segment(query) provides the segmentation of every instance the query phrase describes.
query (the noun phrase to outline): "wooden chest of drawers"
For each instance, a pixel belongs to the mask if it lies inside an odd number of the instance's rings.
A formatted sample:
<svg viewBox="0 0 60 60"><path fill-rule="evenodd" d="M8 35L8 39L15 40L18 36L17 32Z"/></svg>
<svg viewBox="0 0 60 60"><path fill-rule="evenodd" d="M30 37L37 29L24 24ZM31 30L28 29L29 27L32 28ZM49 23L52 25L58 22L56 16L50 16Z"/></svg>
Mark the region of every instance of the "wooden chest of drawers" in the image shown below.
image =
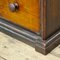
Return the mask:
<svg viewBox="0 0 60 60"><path fill-rule="evenodd" d="M1 31L10 35L11 36L16 38L34 47L36 47L35 49L40 52L44 54L47 54L49 52L60 43L60 0L0 0L0 31Z"/></svg>

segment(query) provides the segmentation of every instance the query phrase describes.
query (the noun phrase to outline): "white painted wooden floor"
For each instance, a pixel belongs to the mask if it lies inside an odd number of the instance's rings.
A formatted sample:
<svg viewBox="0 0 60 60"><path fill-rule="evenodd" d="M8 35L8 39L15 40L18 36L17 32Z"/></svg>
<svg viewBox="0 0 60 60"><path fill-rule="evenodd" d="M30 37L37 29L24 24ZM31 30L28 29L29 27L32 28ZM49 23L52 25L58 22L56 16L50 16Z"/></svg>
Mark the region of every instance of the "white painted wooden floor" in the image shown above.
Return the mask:
<svg viewBox="0 0 60 60"><path fill-rule="evenodd" d="M0 60L60 60L60 45L53 50L52 52L45 56L37 52L36 52L34 48L26 44L11 37L1 32L0 33Z"/></svg>

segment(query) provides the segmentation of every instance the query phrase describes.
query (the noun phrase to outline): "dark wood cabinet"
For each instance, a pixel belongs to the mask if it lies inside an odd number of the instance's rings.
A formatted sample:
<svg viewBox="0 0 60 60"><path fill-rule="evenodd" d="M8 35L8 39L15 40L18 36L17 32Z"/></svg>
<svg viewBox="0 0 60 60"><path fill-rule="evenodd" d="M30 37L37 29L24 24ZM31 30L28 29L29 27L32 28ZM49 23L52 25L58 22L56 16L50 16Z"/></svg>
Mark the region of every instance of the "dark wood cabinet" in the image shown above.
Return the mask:
<svg viewBox="0 0 60 60"><path fill-rule="evenodd" d="M24 42L34 47L35 47L36 51L40 52L44 54L47 54L48 53L59 44L60 44L60 0L0 0L0 31L1 31L13 37L18 39L19 40Z"/></svg>

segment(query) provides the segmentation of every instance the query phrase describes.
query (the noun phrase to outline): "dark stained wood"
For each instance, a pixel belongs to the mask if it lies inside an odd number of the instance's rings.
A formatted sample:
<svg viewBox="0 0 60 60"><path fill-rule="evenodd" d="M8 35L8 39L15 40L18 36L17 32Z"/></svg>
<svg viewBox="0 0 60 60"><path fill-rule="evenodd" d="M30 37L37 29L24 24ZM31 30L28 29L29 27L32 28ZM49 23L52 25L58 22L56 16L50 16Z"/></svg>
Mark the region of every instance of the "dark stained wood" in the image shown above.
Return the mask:
<svg viewBox="0 0 60 60"><path fill-rule="evenodd" d="M47 0L47 12L46 16L47 14L46 27L46 37L48 37L53 34L55 33L53 32L56 32L59 28L60 30L60 2L59 4L60 0Z"/></svg>

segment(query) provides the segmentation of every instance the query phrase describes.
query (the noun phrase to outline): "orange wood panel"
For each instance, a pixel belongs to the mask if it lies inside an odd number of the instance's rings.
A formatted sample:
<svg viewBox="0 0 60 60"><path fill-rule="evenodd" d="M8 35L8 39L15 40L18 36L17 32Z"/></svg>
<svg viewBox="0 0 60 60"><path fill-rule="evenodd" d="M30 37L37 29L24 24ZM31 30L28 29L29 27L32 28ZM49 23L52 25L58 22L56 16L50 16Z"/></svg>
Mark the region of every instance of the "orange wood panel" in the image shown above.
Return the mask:
<svg viewBox="0 0 60 60"><path fill-rule="evenodd" d="M0 7L1 5L0 9L0 13L2 16L3 17L8 20L13 22L26 28L32 30L30 31L39 32L40 30L40 3L39 5L40 0L0 0ZM14 12L11 12L9 8L9 4L11 3L15 3L13 2L17 2L19 6L19 7L18 11Z"/></svg>

